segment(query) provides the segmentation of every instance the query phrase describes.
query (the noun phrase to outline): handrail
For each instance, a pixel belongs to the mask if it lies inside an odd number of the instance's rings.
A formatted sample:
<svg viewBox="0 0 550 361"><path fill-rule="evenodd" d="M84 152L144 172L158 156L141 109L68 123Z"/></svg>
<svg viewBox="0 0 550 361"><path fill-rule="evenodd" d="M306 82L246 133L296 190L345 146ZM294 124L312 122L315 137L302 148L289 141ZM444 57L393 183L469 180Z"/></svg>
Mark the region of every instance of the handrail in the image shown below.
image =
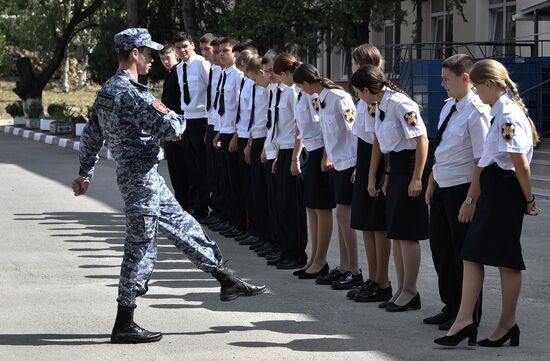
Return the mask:
<svg viewBox="0 0 550 361"><path fill-rule="evenodd" d="M520 96L526 93L530 92L530 91L542 86L543 85L547 83L550 83L550 79L548 79L531 87L527 89L520 92L519 94Z"/></svg>

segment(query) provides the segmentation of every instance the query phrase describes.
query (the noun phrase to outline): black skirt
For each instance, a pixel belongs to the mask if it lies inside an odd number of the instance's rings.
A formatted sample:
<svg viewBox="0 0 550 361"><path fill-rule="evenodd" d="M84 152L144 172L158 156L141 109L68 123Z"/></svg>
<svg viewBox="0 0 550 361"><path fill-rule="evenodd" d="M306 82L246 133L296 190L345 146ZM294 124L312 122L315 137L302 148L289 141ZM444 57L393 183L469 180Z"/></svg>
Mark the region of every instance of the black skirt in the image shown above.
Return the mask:
<svg viewBox="0 0 550 361"><path fill-rule="evenodd" d="M331 209L335 208L335 202L332 177L331 172L323 172L321 169L321 163L324 152L324 147L308 152L307 160L302 168L302 173L304 185L304 205L306 208L317 209Z"/></svg>
<svg viewBox="0 0 550 361"><path fill-rule="evenodd" d="M390 239L415 241L427 239L429 230L429 221L428 208L425 202L425 190L426 186L425 177L423 177L422 193L417 197L410 197L408 194L408 187L412 178L415 164L415 150L404 150L399 152L390 152L390 173L388 183L386 209L387 235Z"/></svg>
<svg viewBox="0 0 550 361"><path fill-rule="evenodd" d="M501 169L497 164L493 163L482 171L480 179L481 193L472 222L465 239L462 251L462 258L465 260L498 267L506 267L521 270L525 270L520 241L524 214L526 206L524 196L514 171Z"/></svg>
<svg viewBox="0 0 550 361"><path fill-rule="evenodd" d="M331 172L333 177L334 187L334 195L336 204L351 205L352 201L353 191L353 183L351 182L351 178L353 173L354 167L349 168L344 170L338 171L333 168Z"/></svg>
<svg viewBox="0 0 550 361"><path fill-rule="evenodd" d="M386 230L386 197L381 191L377 197L371 197L368 192L368 179L372 149L372 145L359 138L358 140L356 173L352 200L351 223L351 228L364 231L382 231ZM383 181L385 168L384 159L382 159L379 165L377 173L377 178L378 182L377 187L380 188Z"/></svg>

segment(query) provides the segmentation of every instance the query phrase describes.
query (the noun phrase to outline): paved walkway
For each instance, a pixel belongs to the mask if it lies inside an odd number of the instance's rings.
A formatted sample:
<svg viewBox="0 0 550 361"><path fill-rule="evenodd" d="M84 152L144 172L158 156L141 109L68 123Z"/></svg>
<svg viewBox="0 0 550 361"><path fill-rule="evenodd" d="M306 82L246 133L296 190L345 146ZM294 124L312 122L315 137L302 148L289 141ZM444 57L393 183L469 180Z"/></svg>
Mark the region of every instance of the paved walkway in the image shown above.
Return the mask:
<svg viewBox="0 0 550 361"><path fill-rule="evenodd" d="M523 243L527 267L517 316L522 331L520 348L483 349L476 347L441 349L431 341L443 334L434 327L423 325L421 319L439 311L436 281L427 242L422 243L422 262L419 283L423 306L421 310L392 315L370 304L359 304L345 300L344 293L296 279L287 272L266 266L264 261L234 241L210 233L220 244L232 267L244 277L270 285L270 293L260 296L222 304L219 300L217 283L208 275L197 270L165 240L161 239L159 259L150 291L139 303L135 319L144 327L165 332L162 342L145 345L110 345L108 341L116 310L116 290L124 231L121 199L114 178L114 163L101 159L87 197L75 198L70 191L70 183L78 169L77 152L0 133L0 221L1 226L0 279L0 360L211 360L550 360L549 318L550 282L550 201L539 201L543 215L525 220ZM479 337L488 337L497 319L500 305L499 278L494 269L488 268L485 287L484 314ZM334 266L338 262L337 242L333 237L328 262ZM366 270L364 253L361 245L361 263ZM161 172L166 175L166 165L162 162Z"/></svg>

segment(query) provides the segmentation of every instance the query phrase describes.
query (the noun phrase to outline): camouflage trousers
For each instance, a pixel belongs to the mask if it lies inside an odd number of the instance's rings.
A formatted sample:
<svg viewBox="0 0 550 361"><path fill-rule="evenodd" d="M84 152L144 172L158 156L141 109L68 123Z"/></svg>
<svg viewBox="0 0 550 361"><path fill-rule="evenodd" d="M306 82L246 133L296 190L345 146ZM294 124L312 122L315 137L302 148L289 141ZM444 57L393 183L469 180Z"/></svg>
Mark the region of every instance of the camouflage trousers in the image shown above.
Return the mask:
<svg viewBox="0 0 550 361"><path fill-rule="evenodd" d="M183 210L159 174L156 166L141 174L134 172L126 172L117 170L117 179L125 202L126 224L126 235L123 260L121 267L117 302L121 305L135 307L136 297L146 294L157 256L157 236L159 229L183 253L200 269L208 273L221 264L222 254L216 243L208 238L197 221L190 215Z"/></svg>

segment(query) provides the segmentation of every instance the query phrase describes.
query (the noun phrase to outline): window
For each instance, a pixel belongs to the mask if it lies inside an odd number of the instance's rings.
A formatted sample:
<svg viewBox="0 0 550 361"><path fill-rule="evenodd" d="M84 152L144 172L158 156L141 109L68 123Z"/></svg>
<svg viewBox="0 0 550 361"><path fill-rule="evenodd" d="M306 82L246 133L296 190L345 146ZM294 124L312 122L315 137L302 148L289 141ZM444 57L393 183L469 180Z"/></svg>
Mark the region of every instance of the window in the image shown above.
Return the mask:
<svg viewBox="0 0 550 361"><path fill-rule="evenodd" d="M497 42L506 42L515 39L516 35L516 23L512 20L512 16L516 11L516 1L502 0L490 0L489 11L490 16L489 27L490 41ZM514 46L495 46L492 50L492 56L514 56Z"/></svg>
<svg viewBox="0 0 550 361"><path fill-rule="evenodd" d="M341 72L341 80L347 80L349 77L347 66L348 59L347 54L345 48L341 48L340 52Z"/></svg>
<svg viewBox="0 0 550 361"><path fill-rule="evenodd" d="M318 68L318 53L317 49L314 49L310 47L307 47L306 50L304 58L306 63L310 64Z"/></svg>
<svg viewBox="0 0 550 361"><path fill-rule="evenodd" d="M447 0L433 0L431 9L432 13L432 42L436 44L434 48L433 58L444 58L452 55L452 48L437 44L453 41L453 15L450 13L452 8L447 6Z"/></svg>

